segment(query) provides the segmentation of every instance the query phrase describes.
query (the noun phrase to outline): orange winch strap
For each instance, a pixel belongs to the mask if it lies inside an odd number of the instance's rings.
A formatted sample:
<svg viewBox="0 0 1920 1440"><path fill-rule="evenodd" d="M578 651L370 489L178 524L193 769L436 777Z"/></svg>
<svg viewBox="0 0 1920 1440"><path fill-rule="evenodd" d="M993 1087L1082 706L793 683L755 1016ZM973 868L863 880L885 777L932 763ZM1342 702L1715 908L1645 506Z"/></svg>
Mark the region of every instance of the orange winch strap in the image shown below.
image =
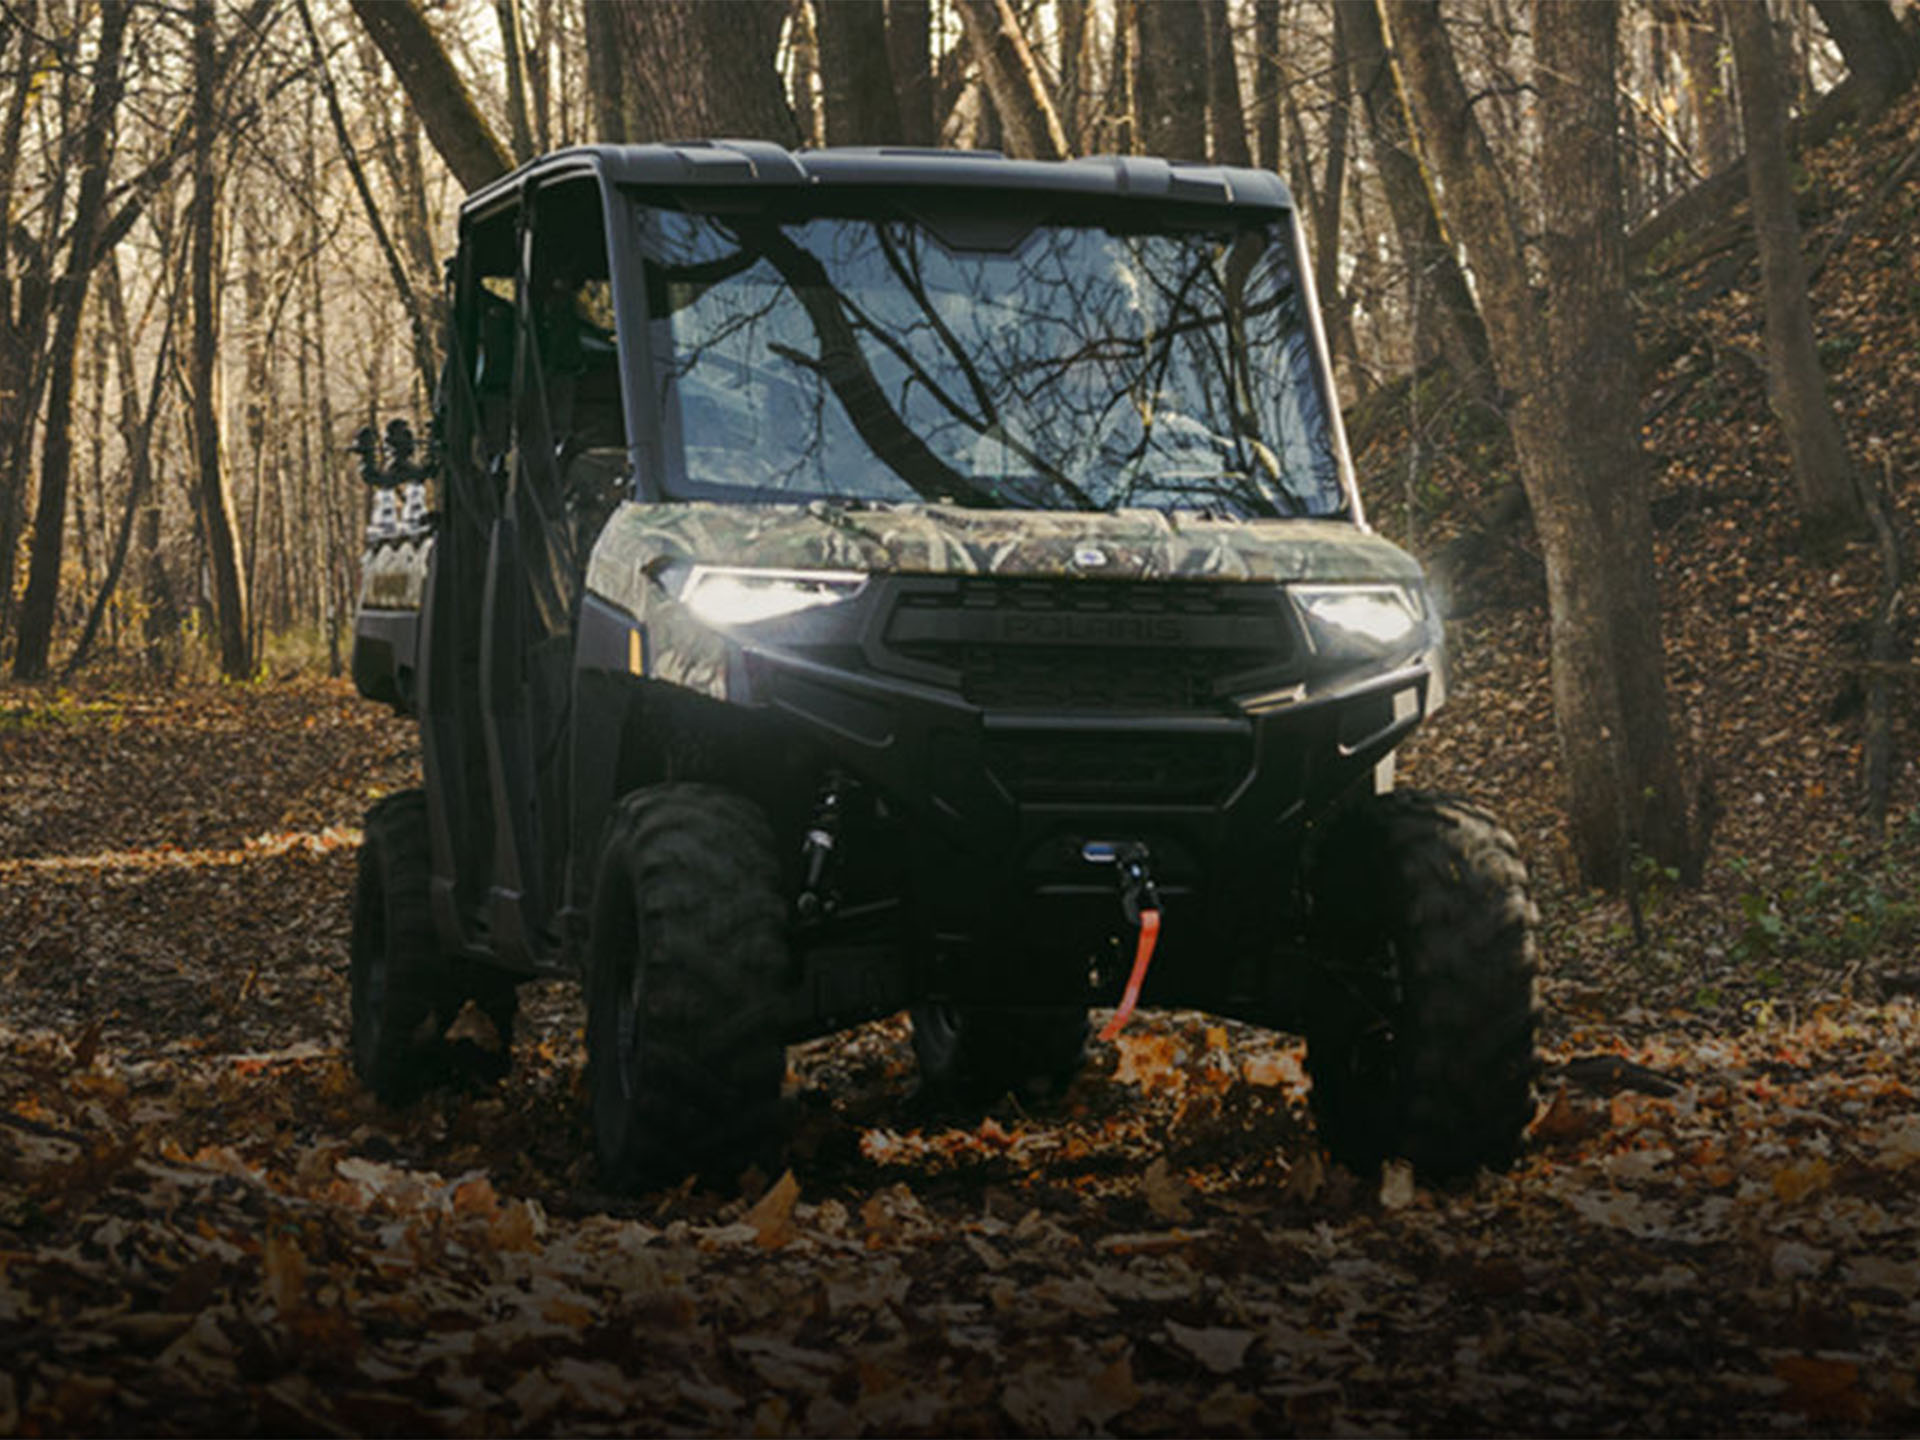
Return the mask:
<svg viewBox="0 0 1920 1440"><path fill-rule="evenodd" d="M1155 948L1160 926L1160 913L1158 909L1148 908L1140 912L1139 935L1134 963L1119 1006L1098 1037L1101 1041L1111 1041L1129 1021L1136 1006Z"/></svg>

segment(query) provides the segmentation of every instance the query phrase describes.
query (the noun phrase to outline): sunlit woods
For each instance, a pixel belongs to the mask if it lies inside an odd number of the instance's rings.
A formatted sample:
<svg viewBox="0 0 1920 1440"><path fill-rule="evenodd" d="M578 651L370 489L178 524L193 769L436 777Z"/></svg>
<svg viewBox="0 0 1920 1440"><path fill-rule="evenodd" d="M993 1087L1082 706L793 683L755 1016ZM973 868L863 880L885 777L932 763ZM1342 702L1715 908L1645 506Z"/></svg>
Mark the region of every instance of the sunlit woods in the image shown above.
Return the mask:
<svg viewBox="0 0 1920 1440"><path fill-rule="evenodd" d="M7 0L0 8L0 299L8 315L0 353L0 655L23 680L114 658L161 676L216 667L234 678L310 664L341 668L364 509L344 447L361 424L430 410L441 280L460 194L522 158L581 139L744 133L797 143L978 145L1027 156L1129 152L1272 166L1288 176L1305 218L1343 399L1389 406L1417 439L1468 408L1497 430L1524 418L1514 377L1535 372L1478 307L1526 305L1558 272L1543 241L1562 212L1546 112L1540 17L1525 0L1452 0L1438 7L1337 0L755 0L581 6L576 0L227 0L184 7L133 0ZM1727 208L1745 187L1740 93L1722 7L1709 0L1636 0L1608 9L1619 193L1594 212L1634 264L1666 233L1667 217L1704 196ZM1912 78L1911 44L1886 0L1778 0L1765 10L1787 137L1882 103ZM1476 241L1473 188L1444 163L1448 115L1407 94L1406 27L1428 18L1498 184L1512 271L1503 282ZM1421 521L1418 442L1393 513L1417 543ZM1625 852L1616 836L1591 868L1610 876ZM1602 569L1645 565L1645 555L1601 558Z"/></svg>
<svg viewBox="0 0 1920 1440"><path fill-rule="evenodd" d="M3 12L6 160L4 416L0 430L0 528L11 582L0 595L8 658L16 674L32 677L106 655L138 657L162 675L222 661L244 673L284 646L287 662L337 662L349 618L363 502L350 488L344 446L352 428L388 409L425 410L428 395L408 358L405 319L337 150L309 49L290 7L260 3L207 7L204 55L195 57L194 12L134 4L127 29L118 103L101 104L102 20L112 6L27 3ZM412 282L431 301L455 189L421 143L390 76L357 26L334 23L325 56L384 217L404 242ZM217 459L245 628L221 643L222 515L208 527L209 461ZM41 497L63 433L73 456L66 468L63 543L50 546ZM52 559L46 633L35 640L28 569L35 552ZM196 369L196 297L210 301L206 372ZM100 194L85 190L90 132L105 166ZM62 308L84 286L84 314L71 333L61 327Z"/></svg>

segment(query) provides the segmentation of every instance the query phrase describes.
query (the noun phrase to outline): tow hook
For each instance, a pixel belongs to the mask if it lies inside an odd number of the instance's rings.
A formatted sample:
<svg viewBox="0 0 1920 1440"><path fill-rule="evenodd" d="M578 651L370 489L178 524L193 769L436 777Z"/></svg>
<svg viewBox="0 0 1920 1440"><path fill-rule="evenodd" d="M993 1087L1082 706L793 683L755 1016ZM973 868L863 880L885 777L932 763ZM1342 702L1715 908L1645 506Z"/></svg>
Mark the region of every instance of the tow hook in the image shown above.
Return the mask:
<svg viewBox="0 0 1920 1440"><path fill-rule="evenodd" d="M1155 950L1161 926L1161 905L1150 867L1150 855L1146 845L1136 842L1121 843L1089 841L1082 849L1082 857L1090 863L1114 865L1122 916L1128 927L1137 931L1135 959L1119 1005L1098 1038L1103 1041L1112 1041L1130 1020L1135 1009Z"/></svg>

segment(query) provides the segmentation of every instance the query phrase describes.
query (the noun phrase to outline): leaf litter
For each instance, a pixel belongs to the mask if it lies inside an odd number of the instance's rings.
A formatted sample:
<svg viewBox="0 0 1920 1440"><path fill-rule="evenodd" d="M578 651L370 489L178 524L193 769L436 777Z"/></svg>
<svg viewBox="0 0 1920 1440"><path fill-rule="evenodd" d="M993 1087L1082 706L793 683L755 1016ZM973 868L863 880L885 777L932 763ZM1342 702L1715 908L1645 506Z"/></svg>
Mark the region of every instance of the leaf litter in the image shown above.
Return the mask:
<svg viewBox="0 0 1920 1440"><path fill-rule="evenodd" d="M1313 1137L1297 1043L1191 1014L1149 1015L1104 1047L1058 1111L946 1122L916 1114L903 1018L792 1052L790 1168L732 1186L615 1199L596 1191L581 1106L580 1000L560 984L530 988L506 1081L387 1112L359 1092L343 1059L345 920L353 847L245 842L250 835L339 833L373 794L405 783L414 757L398 723L368 719L337 685L262 692L188 691L125 716L118 761L81 765L98 740L84 724L9 750L9 763L81 772L94 801L41 830L36 859L148 851L167 814L121 815L114 764L236 771L284 731L322 737L334 778L192 835L206 862L15 866L0 904L10 1001L0 1040L0 1433L1099 1433L1911 1431L1920 1420L1911 1360L1920 1350L1920 1204L1910 1195L1920 1147L1912 1090L1920 1023L1913 1001L1821 1003L1798 1017L1709 1034L1557 1021L1549 1025L1541 1114L1517 1170L1437 1193L1398 1163L1364 1179L1326 1164Z"/></svg>

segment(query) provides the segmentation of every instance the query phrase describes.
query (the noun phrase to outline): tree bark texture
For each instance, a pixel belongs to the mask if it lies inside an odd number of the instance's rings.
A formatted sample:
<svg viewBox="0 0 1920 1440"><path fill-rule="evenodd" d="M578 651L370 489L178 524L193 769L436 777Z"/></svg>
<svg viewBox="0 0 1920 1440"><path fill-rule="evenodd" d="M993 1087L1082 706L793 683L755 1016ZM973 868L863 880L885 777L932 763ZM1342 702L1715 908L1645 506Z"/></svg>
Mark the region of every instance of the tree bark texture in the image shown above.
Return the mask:
<svg viewBox="0 0 1920 1440"><path fill-rule="evenodd" d="M1867 108L1877 110L1906 90L1915 81L1917 61L1913 43L1896 18L1887 0L1813 0L1814 8L1846 62L1849 72L1861 82Z"/></svg>
<svg viewBox="0 0 1920 1440"><path fill-rule="evenodd" d="M1142 146L1146 153L1170 159L1200 162L1207 158L1207 73L1205 32L1199 0L1141 0L1136 10L1139 44L1136 60L1136 96Z"/></svg>
<svg viewBox="0 0 1920 1440"><path fill-rule="evenodd" d="M1075 153L1087 153L1089 100L1089 86L1097 70L1097 59L1094 44L1094 28L1087 8L1078 4L1058 7L1059 36L1058 41L1059 62L1056 89L1056 107L1070 147Z"/></svg>
<svg viewBox="0 0 1920 1440"><path fill-rule="evenodd" d="M1722 71L1722 30L1718 5L1712 0L1675 0L1670 9L1687 102L1692 121L1694 161L1703 176L1710 176L1738 158L1730 80Z"/></svg>
<svg viewBox="0 0 1920 1440"><path fill-rule="evenodd" d="M1509 416L1548 571L1552 684L1572 843L1584 879L1607 889L1628 888L1638 855L1698 875L1669 718L1653 564L1645 462L1639 447L1635 352L1628 318L1614 87L1617 10L1612 3L1537 4L1534 13L1547 192L1542 260L1548 288L1545 307L1531 286L1519 218L1476 119L1433 0L1389 0L1387 12L1415 118L1445 190L1446 204L1478 279L1496 374L1511 397Z"/></svg>
<svg viewBox="0 0 1920 1440"><path fill-rule="evenodd" d="M789 93L799 142L804 147L812 148L826 144L824 92L825 78L823 74L816 5L810 0L797 0L791 11L787 40L788 67L794 80Z"/></svg>
<svg viewBox="0 0 1920 1440"><path fill-rule="evenodd" d="M188 215L193 320L189 370L194 451L200 513L214 593L223 675L231 679L250 679L253 670L244 560L240 552L233 500L225 468L218 351L220 330L219 293L224 260L220 221L221 177L215 152L224 116L216 89L215 0L193 0L194 106L193 182Z"/></svg>
<svg viewBox="0 0 1920 1440"><path fill-rule="evenodd" d="M1313 218L1313 261L1316 289L1325 314L1325 322L1334 359L1344 368L1357 387L1362 373L1352 327L1350 307L1340 284L1339 256L1342 221L1346 203L1351 111L1348 65L1343 33L1336 24L1332 37L1332 60L1326 78L1329 103L1324 142L1324 176Z"/></svg>
<svg viewBox="0 0 1920 1440"><path fill-rule="evenodd" d="M999 117L1005 149L1016 158L1051 160L1066 159L1071 152L1045 77L1009 0L957 0L957 6L995 111Z"/></svg>
<svg viewBox="0 0 1920 1440"><path fill-rule="evenodd" d="M934 101L934 79L931 46L932 0L886 0L886 31L890 73L901 124L900 143L918 147L931 147L938 143Z"/></svg>
<svg viewBox="0 0 1920 1440"><path fill-rule="evenodd" d="M1765 306L1769 404L1788 443L1803 523L1816 547L1863 523L1849 458L1829 399L1816 345L1789 162L1784 138L1785 120L1780 68L1766 6L1735 1L1724 6L1740 86L1750 208L1758 249Z"/></svg>
<svg viewBox="0 0 1920 1440"><path fill-rule="evenodd" d="M477 190L513 167L510 154L475 106L455 67L429 26L416 0L352 0L353 11L394 71L436 149L456 179L467 191Z"/></svg>
<svg viewBox="0 0 1920 1440"><path fill-rule="evenodd" d="M701 0L652 0L643 4L588 4L586 8L594 105L601 140L630 143L718 138L761 139L794 146L800 137L776 64L779 38L787 13L786 0L733 0L729 3L705 3Z"/></svg>
<svg viewBox="0 0 1920 1440"><path fill-rule="evenodd" d="M1260 165L1277 173L1284 171L1283 134L1280 97L1285 76L1280 63L1281 31L1281 12L1279 0L1254 0L1253 128L1256 141L1256 158Z"/></svg>
<svg viewBox="0 0 1920 1440"><path fill-rule="evenodd" d="M1485 325L1471 290L1441 224L1437 202L1415 150L1404 97L1388 53L1376 0L1334 0L1334 17L1345 44L1353 88L1361 98L1373 158L1406 264L1416 269L1421 311L1417 329L1436 344L1456 379L1472 396L1491 403L1494 391Z"/></svg>
<svg viewBox="0 0 1920 1440"><path fill-rule="evenodd" d="M820 69L824 104L824 132L827 145L895 145L904 143L900 110L893 85L887 43L885 0L835 0L816 6Z"/></svg>
<svg viewBox="0 0 1920 1440"><path fill-rule="evenodd" d="M1137 57L1141 41L1138 16L1141 0L1114 0L1114 31L1100 148L1106 152L1125 155L1139 153L1143 145L1139 108Z"/></svg>
<svg viewBox="0 0 1920 1440"><path fill-rule="evenodd" d="M27 118L34 106L55 88L27 84L31 63L38 53L36 28L39 7L30 0L16 12L18 80L10 87L5 122L0 127L0 637L10 632L14 608L14 582L38 396L34 375L50 316L57 218L64 201L63 170L57 175L42 209L42 233L36 237L24 216L16 214L15 180Z"/></svg>
<svg viewBox="0 0 1920 1440"><path fill-rule="evenodd" d="M536 154L528 91L525 38L520 19L518 0L496 0L496 14L501 38L503 63L507 88L507 107L513 159L517 162L525 162Z"/></svg>
<svg viewBox="0 0 1920 1440"><path fill-rule="evenodd" d="M60 283L50 362L40 480L26 592L22 602L13 671L17 679L39 679L46 675L58 594L72 461L72 408L77 348L92 268L94 239L102 218L111 156L114 121L124 83L121 61L130 7L128 0L102 0L100 31L80 152L81 172L66 273Z"/></svg>
<svg viewBox="0 0 1920 1440"><path fill-rule="evenodd" d="M1249 132L1242 99L1227 0L1203 0L1202 14L1207 52L1208 106L1211 124L1213 158L1221 164L1246 167L1253 164Z"/></svg>

